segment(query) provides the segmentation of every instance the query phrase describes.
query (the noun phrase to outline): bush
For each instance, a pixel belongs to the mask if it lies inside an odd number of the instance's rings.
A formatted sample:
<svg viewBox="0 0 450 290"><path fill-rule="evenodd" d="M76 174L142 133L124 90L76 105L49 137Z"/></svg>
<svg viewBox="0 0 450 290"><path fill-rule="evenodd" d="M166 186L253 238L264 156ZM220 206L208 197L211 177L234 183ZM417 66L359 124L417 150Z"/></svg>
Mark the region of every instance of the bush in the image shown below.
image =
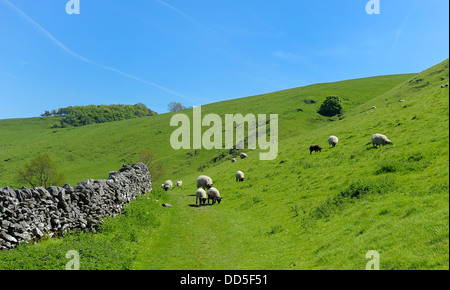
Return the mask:
<svg viewBox="0 0 450 290"><path fill-rule="evenodd" d="M332 117L336 115L341 114L343 109L342 107L340 98L337 96L331 96L327 97L323 104L321 106L318 112L320 115L328 117Z"/></svg>
<svg viewBox="0 0 450 290"><path fill-rule="evenodd" d="M388 163L382 165L375 173L377 175L379 175L385 173L392 173L397 171L398 167L396 163L392 162L388 162Z"/></svg>
<svg viewBox="0 0 450 290"><path fill-rule="evenodd" d="M64 175L58 171L56 163L52 160L48 154L43 154L32 160L31 160L29 164L25 164L24 168L17 169L16 180L17 182L23 184L28 184L32 187L42 187L46 188L50 186L61 186L64 182Z"/></svg>

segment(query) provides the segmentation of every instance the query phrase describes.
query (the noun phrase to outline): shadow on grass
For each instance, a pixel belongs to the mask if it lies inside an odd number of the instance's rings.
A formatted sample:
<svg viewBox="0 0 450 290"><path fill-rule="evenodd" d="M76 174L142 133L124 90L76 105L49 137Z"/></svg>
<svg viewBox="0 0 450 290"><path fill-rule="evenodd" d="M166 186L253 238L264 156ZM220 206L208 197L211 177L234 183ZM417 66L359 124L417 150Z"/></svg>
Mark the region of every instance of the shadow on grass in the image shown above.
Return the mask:
<svg viewBox="0 0 450 290"><path fill-rule="evenodd" d="M191 207L200 208L201 207L212 206L212 204L207 204L199 206L195 204L190 204L187 206Z"/></svg>

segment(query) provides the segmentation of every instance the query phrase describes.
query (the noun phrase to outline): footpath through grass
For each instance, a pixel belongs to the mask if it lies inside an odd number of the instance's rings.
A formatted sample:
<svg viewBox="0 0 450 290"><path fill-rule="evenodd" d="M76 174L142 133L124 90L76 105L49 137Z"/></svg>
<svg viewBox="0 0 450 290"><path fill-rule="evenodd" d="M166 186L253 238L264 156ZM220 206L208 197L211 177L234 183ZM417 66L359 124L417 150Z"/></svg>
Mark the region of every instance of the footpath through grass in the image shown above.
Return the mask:
<svg viewBox="0 0 450 290"><path fill-rule="evenodd" d="M186 190L176 189L169 191L166 200L174 207L165 209L164 217L158 230L143 237L138 248L138 253L133 269L162 270L176 269L181 270L196 269L200 270L205 269L211 270L230 269L258 268L258 262L254 259L246 259L248 253L257 241L250 235L252 226L244 221L237 215L229 215L223 209L227 207L226 203L196 207L194 195Z"/></svg>

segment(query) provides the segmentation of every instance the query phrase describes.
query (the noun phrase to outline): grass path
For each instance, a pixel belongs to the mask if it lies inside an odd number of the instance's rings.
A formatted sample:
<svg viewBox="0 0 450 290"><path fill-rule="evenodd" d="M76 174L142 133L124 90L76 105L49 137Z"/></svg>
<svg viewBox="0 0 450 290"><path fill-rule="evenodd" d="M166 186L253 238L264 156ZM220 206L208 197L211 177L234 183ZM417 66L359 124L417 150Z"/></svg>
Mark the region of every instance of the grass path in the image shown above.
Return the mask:
<svg viewBox="0 0 450 290"><path fill-rule="evenodd" d="M227 259L238 258L235 255L239 247L239 241L237 240L226 238L227 234L242 232L243 229L237 228L236 221L226 217L220 212L215 210L222 205L209 206L198 208L194 206L195 202L195 197L190 194L186 194L185 191L175 189L169 192L166 201L174 206L172 208L168 208L163 217L161 218L162 222L158 230L146 236L140 244L140 249L138 253L138 257L134 265L134 269L161 269L165 270L172 269L220 269L222 265L217 261L222 261L228 264ZM234 254L217 260L217 256L226 256L227 249L233 249ZM215 261L213 265L211 261Z"/></svg>
<svg viewBox="0 0 450 290"><path fill-rule="evenodd" d="M271 251L280 251L270 246L273 241L265 232L267 225L255 222L255 217L249 216L241 211L237 211L232 202L225 200L221 204L211 205L199 208L195 207L195 196L185 190L174 189L168 192L165 202L172 204L173 208L168 208L160 218L161 224L156 230L145 234L140 238L136 259L132 268L146 270L220 270L231 269L242 270L249 269L283 268L290 263L273 258L280 253L271 253Z"/></svg>

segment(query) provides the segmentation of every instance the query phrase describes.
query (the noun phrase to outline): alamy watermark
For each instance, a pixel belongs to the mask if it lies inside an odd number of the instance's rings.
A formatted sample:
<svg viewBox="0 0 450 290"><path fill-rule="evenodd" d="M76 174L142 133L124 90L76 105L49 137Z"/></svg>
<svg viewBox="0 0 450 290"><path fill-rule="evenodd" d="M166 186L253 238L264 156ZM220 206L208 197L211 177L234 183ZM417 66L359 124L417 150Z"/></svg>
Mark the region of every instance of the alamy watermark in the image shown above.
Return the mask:
<svg viewBox="0 0 450 290"><path fill-rule="evenodd" d="M68 270L79 270L80 268L80 261L79 252L74 250L71 250L67 252L65 256L68 259L72 259L66 264L65 269Z"/></svg>
<svg viewBox="0 0 450 290"><path fill-rule="evenodd" d="M366 10L367 14L371 15L374 14L380 14L380 0L370 0L366 5Z"/></svg>
<svg viewBox="0 0 450 290"><path fill-rule="evenodd" d="M170 126L174 127L179 126L172 134L170 138L171 147L175 150L186 149L205 149L209 150L216 149L245 149L245 124L247 124L247 139L248 149L257 149L257 144L260 149L268 151L260 153L260 160L273 160L277 158L278 154L278 114L270 114L269 120L265 114L258 114L258 118L253 114L248 114L244 116L241 114L225 114L224 127L223 126L222 118L216 114L208 114L202 118L201 107L193 107L193 119L191 128L191 121L188 115L180 113L173 116L170 122ZM209 129L202 134L202 127L209 127ZM269 140L266 138L269 131Z"/></svg>
<svg viewBox="0 0 450 290"><path fill-rule="evenodd" d="M375 251L376 250L371 250L366 253L366 259L371 259L366 265L366 270L380 270L380 256L379 252Z"/></svg>
<svg viewBox="0 0 450 290"><path fill-rule="evenodd" d="M80 0L71 0L67 2L65 9L66 9L66 13L70 15L75 14L80 14Z"/></svg>

